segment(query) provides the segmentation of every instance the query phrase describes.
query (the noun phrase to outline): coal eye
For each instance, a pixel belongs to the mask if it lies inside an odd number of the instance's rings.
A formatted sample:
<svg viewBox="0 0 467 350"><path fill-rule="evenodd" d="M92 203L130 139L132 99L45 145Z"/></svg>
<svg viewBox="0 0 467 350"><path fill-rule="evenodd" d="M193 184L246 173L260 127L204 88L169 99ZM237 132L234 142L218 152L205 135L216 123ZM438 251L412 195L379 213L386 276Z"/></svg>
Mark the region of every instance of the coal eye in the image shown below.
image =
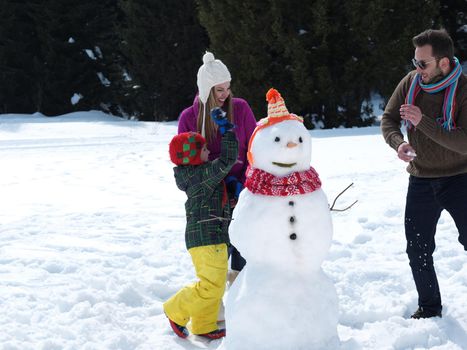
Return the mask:
<svg viewBox="0 0 467 350"><path fill-rule="evenodd" d="M280 140L280 138L279 137L275 137L275 142L279 142Z"/></svg>
<svg viewBox="0 0 467 350"><path fill-rule="evenodd" d="M299 137L299 142L302 143L303 143L303 141L302 137Z"/></svg>

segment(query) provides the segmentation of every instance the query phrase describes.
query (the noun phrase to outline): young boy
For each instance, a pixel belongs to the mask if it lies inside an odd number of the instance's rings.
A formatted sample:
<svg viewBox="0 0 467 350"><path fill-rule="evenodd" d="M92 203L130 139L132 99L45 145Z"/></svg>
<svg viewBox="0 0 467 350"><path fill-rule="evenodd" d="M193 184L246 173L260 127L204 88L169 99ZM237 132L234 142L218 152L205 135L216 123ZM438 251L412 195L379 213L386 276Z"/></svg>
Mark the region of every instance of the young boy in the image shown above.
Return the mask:
<svg viewBox="0 0 467 350"><path fill-rule="evenodd" d="M223 180L237 160L238 144L235 134L229 130L234 127L226 120L222 110L214 109L211 114L222 136L220 157L208 163L209 152L206 145L206 140L200 134L192 132L181 133L173 138L169 146L170 159L178 166L174 168L175 177L178 188L186 192L188 198L185 204L187 223L185 233L186 246L191 256L199 281L183 288L163 304L163 308L173 330L179 337L185 338L189 335L186 325L191 318L192 333L211 339L217 339L225 336L225 329L219 329L216 321L220 305L224 292L228 266L227 244L229 244L228 227L230 216L230 209L225 185Z"/></svg>

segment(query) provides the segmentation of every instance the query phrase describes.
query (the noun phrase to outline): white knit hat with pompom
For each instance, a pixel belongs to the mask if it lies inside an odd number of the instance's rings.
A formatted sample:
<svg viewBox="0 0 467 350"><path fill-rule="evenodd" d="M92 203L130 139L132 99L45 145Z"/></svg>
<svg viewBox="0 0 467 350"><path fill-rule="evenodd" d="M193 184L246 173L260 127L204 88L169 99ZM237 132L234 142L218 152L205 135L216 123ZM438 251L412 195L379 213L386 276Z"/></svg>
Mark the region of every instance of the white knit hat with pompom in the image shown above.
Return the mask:
<svg viewBox="0 0 467 350"><path fill-rule="evenodd" d="M231 76L229 71L223 62L218 59L215 59L214 55L210 52L206 52L203 57L203 65L199 68L197 76L197 82L199 93L199 98L204 105L207 101L211 88L216 85L227 82L231 82Z"/></svg>

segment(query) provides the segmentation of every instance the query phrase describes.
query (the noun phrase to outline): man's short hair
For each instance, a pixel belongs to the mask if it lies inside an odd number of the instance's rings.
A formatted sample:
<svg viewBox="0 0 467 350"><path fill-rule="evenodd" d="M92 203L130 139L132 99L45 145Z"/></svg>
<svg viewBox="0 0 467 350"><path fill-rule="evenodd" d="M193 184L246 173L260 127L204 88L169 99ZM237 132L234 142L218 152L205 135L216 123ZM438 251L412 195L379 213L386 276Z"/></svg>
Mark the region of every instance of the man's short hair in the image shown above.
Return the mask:
<svg viewBox="0 0 467 350"><path fill-rule="evenodd" d="M415 47L421 47L427 45L431 45L432 49L432 53L434 57L439 58L448 57L451 62L453 62L454 52L454 45L452 40L448 32L444 29L437 30L429 29L413 37L412 42Z"/></svg>

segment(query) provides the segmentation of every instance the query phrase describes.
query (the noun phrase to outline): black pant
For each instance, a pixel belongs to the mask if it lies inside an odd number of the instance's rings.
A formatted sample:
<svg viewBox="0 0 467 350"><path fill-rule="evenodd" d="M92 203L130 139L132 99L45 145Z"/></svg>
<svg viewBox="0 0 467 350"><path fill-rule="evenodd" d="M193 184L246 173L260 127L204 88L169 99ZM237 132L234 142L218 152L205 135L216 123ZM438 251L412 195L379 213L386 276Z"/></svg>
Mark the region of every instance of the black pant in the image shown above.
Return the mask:
<svg viewBox="0 0 467 350"><path fill-rule="evenodd" d="M426 310L441 311L442 307L440 292L432 257L435 247L435 238L436 226L442 210L446 209L455 221L459 235L458 239L467 251L467 173L455 176L435 178L421 178L410 175L406 202L405 217L405 230L407 242L407 252L419 298L417 303Z"/></svg>
<svg viewBox="0 0 467 350"><path fill-rule="evenodd" d="M242 257L239 251L232 245L229 248L229 253L231 256L231 269L234 270L241 271L245 265L246 264L246 260Z"/></svg>

